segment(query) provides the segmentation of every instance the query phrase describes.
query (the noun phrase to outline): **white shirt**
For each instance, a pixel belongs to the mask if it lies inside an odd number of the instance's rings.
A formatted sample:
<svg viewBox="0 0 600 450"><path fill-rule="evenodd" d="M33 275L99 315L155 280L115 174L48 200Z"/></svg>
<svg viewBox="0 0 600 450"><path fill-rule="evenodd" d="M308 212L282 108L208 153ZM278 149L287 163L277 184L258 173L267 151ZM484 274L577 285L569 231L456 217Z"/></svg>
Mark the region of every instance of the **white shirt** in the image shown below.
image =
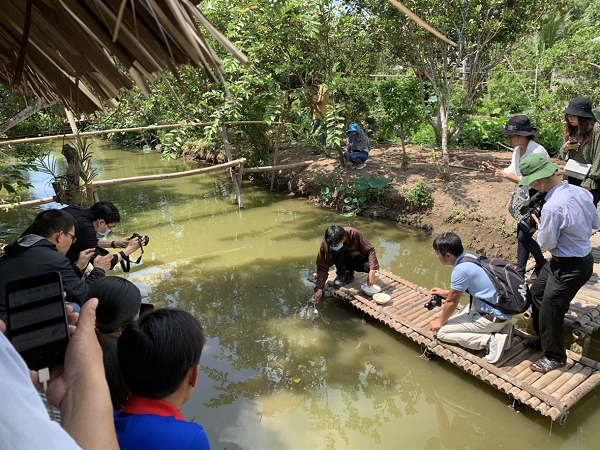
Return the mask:
<svg viewBox="0 0 600 450"><path fill-rule="evenodd" d="M564 182L554 187L547 193L541 215L538 231L538 241L541 246L550 251L553 256L560 257L583 257L588 255L592 249L590 239L593 229L600 229L600 218L597 210L593 203L593 197L591 193L583 188Z"/></svg>
<svg viewBox="0 0 600 450"><path fill-rule="evenodd" d="M27 367L24 361L1 331L0 334L0 450L34 450L38 449L51 450L82 450L59 424L51 421L39 395L31 381Z"/></svg>
<svg viewBox="0 0 600 450"><path fill-rule="evenodd" d="M514 148L511 163L507 168L503 169L503 172L513 175L517 176L520 181L522 177L519 167L520 161L526 156L532 154L542 154L550 163L550 157L549 155L543 146L533 140L530 140L527 146L525 153L521 157L520 152L521 148L519 146ZM503 181L510 181L504 178L503 178Z"/></svg>

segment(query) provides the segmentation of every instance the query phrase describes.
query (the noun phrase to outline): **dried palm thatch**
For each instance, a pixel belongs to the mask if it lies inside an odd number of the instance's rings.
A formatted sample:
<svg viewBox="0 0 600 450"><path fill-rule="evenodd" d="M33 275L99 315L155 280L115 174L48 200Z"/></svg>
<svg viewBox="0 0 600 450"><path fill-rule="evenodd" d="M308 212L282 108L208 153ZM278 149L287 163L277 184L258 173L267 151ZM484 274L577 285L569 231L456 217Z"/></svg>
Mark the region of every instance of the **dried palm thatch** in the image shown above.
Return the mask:
<svg viewBox="0 0 600 450"><path fill-rule="evenodd" d="M0 10L0 83L10 89L34 93L49 102L57 99L75 112L87 114L104 109L104 101L113 106L121 92L137 84L145 95L150 94L150 84L160 78L164 79L163 70L168 69L179 79L176 67L189 64L201 68L213 83L223 79L223 64L198 27L198 22L239 61L246 64L246 58L227 38L214 28L197 7L201 0L2 0Z"/></svg>

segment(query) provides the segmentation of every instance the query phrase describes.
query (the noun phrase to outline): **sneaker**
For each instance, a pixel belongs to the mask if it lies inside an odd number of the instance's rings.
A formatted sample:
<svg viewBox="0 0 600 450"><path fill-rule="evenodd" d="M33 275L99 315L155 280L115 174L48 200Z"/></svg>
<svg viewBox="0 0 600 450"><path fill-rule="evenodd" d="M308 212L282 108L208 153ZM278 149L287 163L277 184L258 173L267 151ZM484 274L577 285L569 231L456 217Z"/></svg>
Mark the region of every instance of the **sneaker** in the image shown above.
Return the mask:
<svg viewBox="0 0 600 450"><path fill-rule="evenodd" d="M506 342L504 348L505 351L509 349L512 343L512 340L514 332L514 325L510 323L508 323L501 331L501 333L506 335L507 337Z"/></svg>
<svg viewBox="0 0 600 450"><path fill-rule="evenodd" d="M352 283L354 280L354 272L347 272L345 276L345 283L348 284Z"/></svg>
<svg viewBox="0 0 600 450"><path fill-rule="evenodd" d="M366 168L366 163L363 163L359 165L355 168L358 170L363 169L365 166Z"/></svg>
<svg viewBox="0 0 600 450"><path fill-rule="evenodd" d="M486 356L486 360L491 364L495 364L501 358L504 351L505 346L507 338L507 334L496 333L492 333L493 340L489 344L489 350Z"/></svg>
<svg viewBox="0 0 600 450"><path fill-rule="evenodd" d="M348 283L346 283L346 276L344 275L339 275L335 278L334 282L334 286L339 287L343 286Z"/></svg>

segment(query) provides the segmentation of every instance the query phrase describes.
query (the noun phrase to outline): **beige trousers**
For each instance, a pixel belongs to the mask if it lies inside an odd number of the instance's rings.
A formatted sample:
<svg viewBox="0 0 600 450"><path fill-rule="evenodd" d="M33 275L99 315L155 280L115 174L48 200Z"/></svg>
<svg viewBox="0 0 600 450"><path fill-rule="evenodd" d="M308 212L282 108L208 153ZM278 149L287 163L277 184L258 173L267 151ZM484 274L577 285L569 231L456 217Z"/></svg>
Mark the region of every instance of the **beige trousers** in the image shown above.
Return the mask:
<svg viewBox="0 0 600 450"><path fill-rule="evenodd" d="M477 311L470 311L469 305L466 305L456 314L449 319L437 332L437 338L445 342L458 344L462 347L474 350L479 350L488 346L488 343L492 333L500 332L507 322L495 323L483 317Z"/></svg>

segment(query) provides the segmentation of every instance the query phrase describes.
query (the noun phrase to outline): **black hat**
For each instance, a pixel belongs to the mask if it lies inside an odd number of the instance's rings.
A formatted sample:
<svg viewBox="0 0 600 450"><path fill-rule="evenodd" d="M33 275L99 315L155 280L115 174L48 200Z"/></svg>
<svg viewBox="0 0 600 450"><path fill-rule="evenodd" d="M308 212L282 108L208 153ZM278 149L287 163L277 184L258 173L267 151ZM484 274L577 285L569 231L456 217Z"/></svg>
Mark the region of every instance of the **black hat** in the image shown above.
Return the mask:
<svg viewBox="0 0 600 450"><path fill-rule="evenodd" d="M509 119L502 134L505 135L535 136L538 134L536 127L532 126L530 120L527 116L523 115L515 115Z"/></svg>
<svg viewBox="0 0 600 450"><path fill-rule="evenodd" d="M588 98L584 97L577 97L570 101L567 107L563 112L566 114L572 115L580 117L591 118L595 118L595 117L592 111L592 106L591 102Z"/></svg>

